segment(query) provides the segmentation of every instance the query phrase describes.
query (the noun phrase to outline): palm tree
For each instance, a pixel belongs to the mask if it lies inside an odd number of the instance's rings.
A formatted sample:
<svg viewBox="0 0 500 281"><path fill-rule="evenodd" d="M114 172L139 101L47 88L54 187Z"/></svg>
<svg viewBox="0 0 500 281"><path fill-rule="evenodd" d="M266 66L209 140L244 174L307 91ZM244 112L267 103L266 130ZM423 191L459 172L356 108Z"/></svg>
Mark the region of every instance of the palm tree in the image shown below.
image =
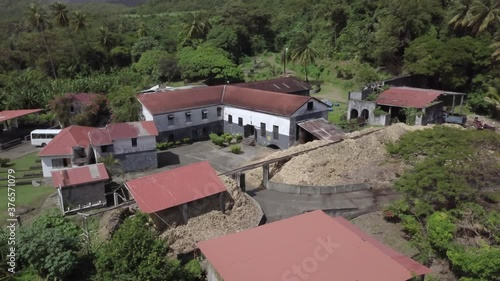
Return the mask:
<svg viewBox="0 0 500 281"><path fill-rule="evenodd" d="M471 14L470 15L472 5L475 0L460 0L458 7L456 7L453 11L454 16L452 18L448 23L451 26L456 29L460 27L465 27L468 25L470 20Z"/></svg>
<svg viewBox="0 0 500 281"><path fill-rule="evenodd" d="M38 31L40 34L44 43L49 59L51 66L54 78L57 78L57 76L52 58L51 52L50 51L44 34L44 30L50 26L49 22L47 20L47 15L45 11L37 4L30 4L30 5L26 14L27 18L27 25L32 28Z"/></svg>
<svg viewBox="0 0 500 281"><path fill-rule="evenodd" d="M496 26L500 24L500 1L496 0L475 0L471 8L471 15L470 20L468 26L472 27L474 33L480 33L487 29L488 27L492 26Z"/></svg>
<svg viewBox="0 0 500 281"><path fill-rule="evenodd" d="M82 32L86 41L88 42L87 39L86 35L86 31L88 27L87 18L87 14L82 13L78 11L74 12L74 17L71 21L70 23L72 27L77 33Z"/></svg>
<svg viewBox="0 0 500 281"><path fill-rule="evenodd" d="M320 55L318 53L311 45L312 38L309 33L303 31L300 36L296 42L295 46L291 52L291 59L293 62L297 62L304 65L306 80L308 82L307 69L307 65L315 62L316 58Z"/></svg>
<svg viewBox="0 0 500 281"><path fill-rule="evenodd" d="M59 26L60 27L68 27L70 22L68 16L68 11L66 5L62 3L58 2L54 2L49 6L52 11L52 15L54 18L55 25Z"/></svg>
<svg viewBox="0 0 500 281"><path fill-rule="evenodd" d="M109 52L113 44L112 39L112 34L106 26L103 26L98 29L99 31L99 43L105 50Z"/></svg>
<svg viewBox="0 0 500 281"><path fill-rule="evenodd" d="M77 49L72 36L69 29L70 25L70 20L68 16L69 11L68 13L67 7L65 4L58 2L54 2L49 6L52 12L52 14L55 25L61 28L65 28L71 41L73 46L73 50L77 57L78 55L79 57L79 53Z"/></svg>
<svg viewBox="0 0 500 281"><path fill-rule="evenodd" d="M188 40L202 39L207 35L209 30L211 29L211 25L209 21L202 19L199 13L190 13L186 22L183 26L183 30L185 35L185 38Z"/></svg>

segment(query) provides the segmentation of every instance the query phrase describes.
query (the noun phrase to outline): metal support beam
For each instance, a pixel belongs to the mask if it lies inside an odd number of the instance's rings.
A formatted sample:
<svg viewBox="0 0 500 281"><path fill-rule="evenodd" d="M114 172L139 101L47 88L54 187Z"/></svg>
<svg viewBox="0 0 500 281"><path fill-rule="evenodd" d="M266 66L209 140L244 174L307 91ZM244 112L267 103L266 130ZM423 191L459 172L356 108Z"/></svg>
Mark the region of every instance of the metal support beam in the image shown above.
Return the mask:
<svg viewBox="0 0 500 281"><path fill-rule="evenodd" d="M219 194L219 201L220 209L222 213L225 213L225 192L223 192Z"/></svg>
<svg viewBox="0 0 500 281"><path fill-rule="evenodd" d="M452 115L454 113L455 105L455 95L453 95L452 108Z"/></svg>
<svg viewBox="0 0 500 281"><path fill-rule="evenodd" d="M464 95L461 95L460 106L460 114L462 114L462 104L463 106Z"/></svg>

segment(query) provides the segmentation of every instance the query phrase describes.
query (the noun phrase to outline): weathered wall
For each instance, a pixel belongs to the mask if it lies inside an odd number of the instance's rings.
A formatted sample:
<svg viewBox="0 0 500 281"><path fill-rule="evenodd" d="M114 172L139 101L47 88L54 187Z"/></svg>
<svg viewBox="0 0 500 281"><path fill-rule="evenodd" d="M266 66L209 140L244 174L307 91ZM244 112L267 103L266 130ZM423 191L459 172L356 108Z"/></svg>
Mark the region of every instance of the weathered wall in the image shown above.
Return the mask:
<svg viewBox="0 0 500 281"><path fill-rule="evenodd" d="M157 115L153 117L155 124L157 128L160 133L171 131L202 125L206 125L210 123L222 120L222 115L224 111L222 104L217 106L210 106L191 109ZM207 118L202 120L202 111L207 109ZM217 108L221 108L221 115L219 118L217 115ZM190 119L186 115L187 112L191 113L191 121L187 121ZM173 119L169 121L168 116L173 115Z"/></svg>
<svg viewBox="0 0 500 281"><path fill-rule="evenodd" d="M315 195L330 194L343 193L370 189L370 186L364 183L352 184L344 184L332 186L319 186L297 185L268 181L267 189L279 192L295 194Z"/></svg>
<svg viewBox="0 0 500 281"><path fill-rule="evenodd" d="M425 114L422 116L421 125L434 124L439 124L443 123L444 119L443 114L443 103L439 103L426 108L425 109Z"/></svg>
<svg viewBox="0 0 500 281"><path fill-rule="evenodd" d="M61 192L64 205L64 210L77 208L80 204L82 206L91 204L93 205L101 203L105 206L106 204L106 198L104 194L104 182L100 182L72 187L61 188Z"/></svg>
<svg viewBox="0 0 500 281"><path fill-rule="evenodd" d="M114 157L115 159L119 160L120 167L123 172L138 171L148 169L158 168L157 152L155 146L154 150L137 152L136 153L120 154L115 154Z"/></svg>
<svg viewBox="0 0 500 281"><path fill-rule="evenodd" d="M290 126L289 141L288 139L289 146L295 145L298 139L298 123L312 119L323 118L328 121L328 113L327 109L324 110L319 110L312 112L307 113L307 112L301 115L291 117L290 122Z"/></svg>
<svg viewBox="0 0 500 281"><path fill-rule="evenodd" d="M43 156L45 157L40 157L41 159L43 175L45 177L51 177L51 171L59 170L64 169L71 168L71 166L66 167L62 167L56 168L52 167L52 159L62 159L66 158L69 164L70 162L71 164L71 156L57 156L53 157L47 156Z"/></svg>
<svg viewBox="0 0 500 281"><path fill-rule="evenodd" d="M378 116L374 115L373 121L371 124L371 125L382 126L387 126L391 125L391 118L390 114L384 114L386 115L382 115Z"/></svg>
<svg viewBox="0 0 500 281"><path fill-rule="evenodd" d="M358 113L358 117L360 117L362 113L363 110L368 110L369 114L368 123L373 125L374 121L374 112L376 107L376 103L372 101L356 100L349 100L348 103L347 116L347 120L351 120L352 119L351 112L354 108Z"/></svg>
<svg viewBox="0 0 500 281"><path fill-rule="evenodd" d="M188 138L193 141L207 140L210 133L216 133L218 134L223 132L223 120L213 122L182 128L175 129L159 133L159 135L156 140L161 142L166 141L170 141L174 142L177 141L181 141L185 138Z"/></svg>

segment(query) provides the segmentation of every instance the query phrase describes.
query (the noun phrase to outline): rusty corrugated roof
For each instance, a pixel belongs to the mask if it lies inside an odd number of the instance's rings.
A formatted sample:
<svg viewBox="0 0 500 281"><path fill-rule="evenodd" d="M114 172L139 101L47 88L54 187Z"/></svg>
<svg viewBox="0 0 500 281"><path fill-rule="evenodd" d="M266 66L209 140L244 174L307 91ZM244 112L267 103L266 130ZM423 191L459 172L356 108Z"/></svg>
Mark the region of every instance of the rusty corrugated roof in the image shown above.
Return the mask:
<svg viewBox="0 0 500 281"><path fill-rule="evenodd" d="M139 178L126 182L126 185L142 212L149 213L153 213L213 195L227 190L208 161L204 161L174 169Z"/></svg>
<svg viewBox="0 0 500 281"><path fill-rule="evenodd" d="M183 90L159 92L142 94L138 95L138 100L154 115L155 115L187 109L221 104L223 86L214 86L210 87L195 88Z"/></svg>
<svg viewBox="0 0 500 281"><path fill-rule="evenodd" d="M392 87L387 90L383 92L379 95L375 101L377 104L393 106L399 107L416 108L424 108L430 105L434 101L441 95L445 93L443 91L428 89L415 88L407 87Z"/></svg>
<svg viewBox="0 0 500 281"><path fill-rule="evenodd" d="M268 91L282 93L292 93L311 90L310 84L295 77L282 77L280 78L272 79L268 80L243 83L231 84L238 87L240 87Z"/></svg>
<svg viewBox="0 0 500 281"><path fill-rule="evenodd" d="M297 125L307 131L320 140L325 140L335 142L341 141L344 137L344 132L339 128L329 122L323 118L314 119L299 123Z"/></svg>
<svg viewBox="0 0 500 281"><path fill-rule="evenodd" d="M65 128L41 150L38 156L68 156L73 154L73 147L80 146L86 148L90 143L88 135L90 131L94 130L97 128L73 125L69 127Z"/></svg>
<svg viewBox="0 0 500 281"><path fill-rule="evenodd" d="M199 242L198 246L209 262L215 269L222 279L226 281L295 280L324 281L328 280L385 281L402 281L412 279L414 271L410 270L371 242L362 238L350 227L346 227L344 222L331 218L322 211L314 211L305 214L210 240ZM428 269L420 265L427 273Z"/></svg>
<svg viewBox="0 0 500 281"><path fill-rule="evenodd" d="M51 171L54 188L63 187L61 188L80 185L96 182L108 180L109 176L103 163L100 163L92 165L88 165L80 167Z"/></svg>
<svg viewBox="0 0 500 281"><path fill-rule="evenodd" d="M142 121L138 122L134 122L120 123L108 124L105 128L101 128L93 130L89 134L90 141L92 145L105 145L112 144L113 140L124 139L136 138L146 136L157 136L158 132L155 125L153 121Z"/></svg>
<svg viewBox="0 0 500 281"><path fill-rule="evenodd" d="M289 116L296 112L300 107L313 98L307 96L293 95L259 90L235 87L236 86L227 86L224 93L222 102L226 105L257 111L279 115L285 116Z"/></svg>
<svg viewBox="0 0 500 281"><path fill-rule="evenodd" d="M0 111L0 122L3 122L12 119L27 115L39 112L43 110L44 109L29 109L25 110L10 110Z"/></svg>

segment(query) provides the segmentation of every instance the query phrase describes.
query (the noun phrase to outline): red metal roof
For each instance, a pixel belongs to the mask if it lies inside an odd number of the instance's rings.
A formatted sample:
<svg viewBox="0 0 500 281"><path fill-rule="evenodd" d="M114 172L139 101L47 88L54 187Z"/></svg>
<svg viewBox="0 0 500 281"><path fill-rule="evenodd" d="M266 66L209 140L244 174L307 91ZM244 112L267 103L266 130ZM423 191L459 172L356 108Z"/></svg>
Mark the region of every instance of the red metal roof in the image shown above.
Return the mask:
<svg viewBox="0 0 500 281"><path fill-rule="evenodd" d="M73 147L80 146L86 148L90 143L88 135L90 131L94 130L97 128L73 125L69 127L65 128L41 150L38 156L67 156L72 155L73 151Z"/></svg>
<svg viewBox="0 0 500 281"><path fill-rule="evenodd" d="M387 90L383 92L379 95L375 101L377 104L394 106L399 107L420 108L424 108L428 106L440 96L444 93L443 91L406 87L392 87Z"/></svg>
<svg viewBox="0 0 500 281"><path fill-rule="evenodd" d="M56 188L60 187L64 188L65 187L75 186L85 184L102 181L108 180L109 176L103 163L97 163L99 164L89 165L73 168L54 171L51 172L52 176L53 184Z"/></svg>
<svg viewBox="0 0 500 281"><path fill-rule="evenodd" d="M295 77L280 77L282 78L270 79L272 80L259 81L243 83L231 84L238 87L248 88L267 91L283 93L292 93L311 90L311 86L307 83Z"/></svg>
<svg viewBox="0 0 500 281"><path fill-rule="evenodd" d="M254 111L258 111L280 115L289 116L296 112L300 107L313 98L306 96L294 95L251 89L235 87L236 86L227 86L223 96L223 104L248 109Z"/></svg>
<svg viewBox="0 0 500 281"><path fill-rule="evenodd" d="M213 195L227 190L208 161L204 161L175 169L135 179L127 182L126 185L137 203L141 211L148 213L153 213Z"/></svg>
<svg viewBox="0 0 500 281"><path fill-rule="evenodd" d="M0 122L4 122L5 121L23 116L42 111L44 109L28 109L26 110L10 110L0 111Z"/></svg>
<svg viewBox="0 0 500 281"><path fill-rule="evenodd" d="M413 277L413 273L371 242L363 239L355 232L337 219L333 219L321 211L316 211L214 239L197 243L199 248L224 281L284 280L296 280L321 281L330 280L355 281L404 281Z"/></svg>
<svg viewBox="0 0 500 281"><path fill-rule="evenodd" d="M74 99L74 100L87 106L89 106L91 105L94 98L94 97L99 94L89 93L70 93L66 94L66 97Z"/></svg>
<svg viewBox="0 0 500 281"><path fill-rule="evenodd" d="M140 94L137 99L154 115L165 113L178 111L192 108L222 104L279 115L290 116L300 108L303 104L312 99L311 97L279 93L252 89L228 85L226 86L216 86L183 90L163 92L147 94Z"/></svg>
<svg viewBox="0 0 500 281"><path fill-rule="evenodd" d="M223 86L213 86L209 87L195 88L183 90L159 92L138 95L138 99L153 115L177 111L185 109L207 106L220 104L221 102Z"/></svg>
<svg viewBox="0 0 500 281"><path fill-rule="evenodd" d="M431 272L431 270L412 259L398 252L384 244L380 242L373 237L363 231L353 224L346 220L342 217L336 217L333 219L359 236L363 240L367 241L390 257L416 275L420 275L427 274Z"/></svg>
<svg viewBox="0 0 500 281"><path fill-rule="evenodd" d="M142 121L140 122L116 123L112 124L108 124L105 128L101 128L90 131L89 135L90 141L92 145L105 145L112 144L113 140L135 138L147 136L157 136L158 132L155 125L153 121Z"/></svg>

